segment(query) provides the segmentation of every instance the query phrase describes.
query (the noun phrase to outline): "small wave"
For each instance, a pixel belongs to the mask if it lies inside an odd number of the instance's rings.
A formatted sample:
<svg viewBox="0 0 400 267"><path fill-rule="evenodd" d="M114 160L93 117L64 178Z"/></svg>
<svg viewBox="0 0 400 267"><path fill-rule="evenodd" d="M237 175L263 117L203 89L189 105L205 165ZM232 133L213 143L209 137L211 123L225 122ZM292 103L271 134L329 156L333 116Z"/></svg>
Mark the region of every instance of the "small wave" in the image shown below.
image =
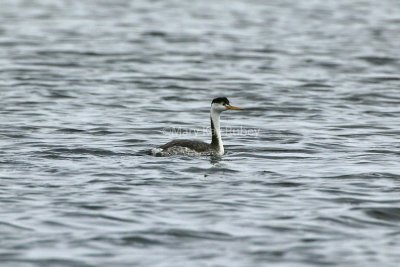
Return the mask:
<svg viewBox="0 0 400 267"><path fill-rule="evenodd" d="M59 156L66 155L64 156L84 155L102 156L106 156L125 155L123 154L114 152L109 150L94 148L70 148L72 149L66 148L52 148L54 149L50 149L39 152L40 154L44 154L51 157L52 156Z"/></svg>
<svg viewBox="0 0 400 267"><path fill-rule="evenodd" d="M85 132L85 130L73 128L60 128L62 129L57 129L56 132L65 133L80 133Z"/></svg>
<svg viewBox="0 0 400 267"><path fill-rule="evenodd" d="M0 232L7 232L12 229L12 230L19 231L33 231L33 229L26 227L17 225L13 223L8 222L0 221Z"/></svg>
<svg viewBox="0 0 400 267"><path fill-rule="evenodd" d="M361 210L370 217L375 219L392 222L393 221L400 221L400 208L394 207L367 207L365 208L354 208L360 210Z"/></svg>
<svg viewBox="0 0 400 267"><path fill-rule="evenodd" d="M373 65L385 65L392 64L396 62L397 62L397 60L396 58L388 57L368 56L364 56L362 57L358 57L357 59L363 60Z"/></svg>
<svg viewBox="0 0 400 267"><path fill-rule="evenodd" d="M204 174L202 173L212 174L223 173L223 174L227 173L228 174L237 173L238 171L233 169L227 168L220 168L222 167L214 168L206 168L194 167L190 167L188 168L182 170L182 171L190 173L199 173Z"/></svg>
<svg viewBox="0 0 400 267"><path fill-rule="evenodd" d="M161 245L165 244L165 242L158 238L154 238L150 237L147 235L139 233L135 234L136 233L117 233L119 234L113 234L118 236L98 236L83 240L80 241L86 241L93 242L112 243L117 245L130 246L135 246L144 247L156 245Z"/></svg>
<svg viewBox="0 0 400 267"><path fill-rule="evenodd" d="M158 236L168 236L173 238L182 239L191 239L196 240L200 239L215 240L227 241L235 239L235 237L227 233L218 231L208 231L194 230L175 228L176 229L171 229L161 230L153 229L153 231L149 231L143 232L142 233L150 234L154 235L155 234Z"/></svg>
<svg viewBox="0 0 400 267"><path fill-rule="evenodd" d="M333 86L327 84L319 83L305 83L301 85L298 87L305 88L332 88Z"/></svg>
<svg viewBox="0 0 400 267"><path fill-rule="evenodd" d="M371 172L367 173L361 172L362 173L343 174L344 175L331 176L325 177L328 179L363 179L361 180L370 179L379 179L383 178L388 179L396 179L396 180L400 178L400 175L398 174L393 173L377 172Z"/></svg>
<svg viewBox="0 0 400 267"><path fill-rule="evenodd" d="M8 266L7 264L13 264L9 266L54 266L71 267L93 267L93 265L92 264L88 264L81 260L64 259L50 258L46 259L46 257L42 255L43 259L33 259L25 258L21 256L17 258L11 257L12 258L2 257L2 263L6 266ZM29 264L27 265L24 264Z"/></svg>

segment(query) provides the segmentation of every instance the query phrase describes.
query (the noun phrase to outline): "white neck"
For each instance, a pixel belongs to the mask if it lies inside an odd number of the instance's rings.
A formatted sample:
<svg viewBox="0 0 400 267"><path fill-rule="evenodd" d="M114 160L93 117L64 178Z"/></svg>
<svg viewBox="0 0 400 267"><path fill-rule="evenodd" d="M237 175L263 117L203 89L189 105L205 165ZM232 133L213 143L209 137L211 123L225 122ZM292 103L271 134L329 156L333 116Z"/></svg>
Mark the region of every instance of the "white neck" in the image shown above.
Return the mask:
<svg viewBox="0 0 400 267"><path fill-rule="evenodd" d="M220 125L220 116L221 112L217 111L212 108L211 109L211 118L214 128L214 132L215 136L213 138L213 142L217 142L218 146L217 151L219 155L223 155L224 154L224 150L223 143L221 138Z"/></svg>

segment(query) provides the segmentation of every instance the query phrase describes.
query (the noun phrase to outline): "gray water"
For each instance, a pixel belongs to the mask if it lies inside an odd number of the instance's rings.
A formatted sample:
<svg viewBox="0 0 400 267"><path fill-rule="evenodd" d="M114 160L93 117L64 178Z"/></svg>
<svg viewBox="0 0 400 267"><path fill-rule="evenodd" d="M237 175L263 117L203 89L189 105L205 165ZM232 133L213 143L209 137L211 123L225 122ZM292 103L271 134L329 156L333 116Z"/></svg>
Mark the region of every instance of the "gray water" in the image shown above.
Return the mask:
<svg viewBox="0 0 400 267"><path fill-rule="evenodd" d="M399 266L400 258L400 93L400 2L396 0L322 1L257 0L185 1L106 1L0 0L0 265L8 267L89 266ZM210 101L216 96L227 96L233 104L247 109L222 113L222 127L230 129L254 129L259 134L225 133L223 137L226 153L222 158L198 157L154 157L147 154L147 150L176 138L211 139L207 134L192 134L209 126ZM193 135L178 136L169 129L179 129Z"/></svg>

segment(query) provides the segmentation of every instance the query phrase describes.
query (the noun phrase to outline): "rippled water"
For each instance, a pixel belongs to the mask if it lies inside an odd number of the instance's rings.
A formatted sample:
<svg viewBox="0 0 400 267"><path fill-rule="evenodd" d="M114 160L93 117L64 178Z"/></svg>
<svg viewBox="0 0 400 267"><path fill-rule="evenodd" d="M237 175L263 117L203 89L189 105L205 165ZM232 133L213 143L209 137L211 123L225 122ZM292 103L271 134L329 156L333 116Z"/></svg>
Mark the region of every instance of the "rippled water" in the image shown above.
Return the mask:
<svg viewBox="0 0 400 267"><path fill-rule="evenodd" d="M102 1L2 0L0 11L0 256L1 266L337 266L398 266L400 259L400 141L400 57L400 4L397 0L279 1L244 0L198 1ZM173 127L189 131L209 126L209 106L213 97L225 95L234 104L248 109L242 112L227 112L222 115L222 126L237 129L259 129L259 135L224 135L226 155L221 158L197 157L153 157L143 152L177 137L162 129ZM202 135L189 137L207 140L211 137Z"/></svg>

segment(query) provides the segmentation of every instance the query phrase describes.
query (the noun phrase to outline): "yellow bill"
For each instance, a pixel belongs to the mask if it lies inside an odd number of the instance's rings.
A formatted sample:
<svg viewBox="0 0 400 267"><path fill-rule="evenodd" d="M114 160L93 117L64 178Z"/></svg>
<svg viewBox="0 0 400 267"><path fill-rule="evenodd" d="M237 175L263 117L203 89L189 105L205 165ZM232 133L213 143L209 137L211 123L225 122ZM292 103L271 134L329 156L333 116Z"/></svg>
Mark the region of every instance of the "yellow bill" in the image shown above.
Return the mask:
<svg viewBox="0 0 400 267"><path fill-rule="evenodd" d="M226 106L228 110L242 110L244 109L235 106L229 105Z"/></svg>

